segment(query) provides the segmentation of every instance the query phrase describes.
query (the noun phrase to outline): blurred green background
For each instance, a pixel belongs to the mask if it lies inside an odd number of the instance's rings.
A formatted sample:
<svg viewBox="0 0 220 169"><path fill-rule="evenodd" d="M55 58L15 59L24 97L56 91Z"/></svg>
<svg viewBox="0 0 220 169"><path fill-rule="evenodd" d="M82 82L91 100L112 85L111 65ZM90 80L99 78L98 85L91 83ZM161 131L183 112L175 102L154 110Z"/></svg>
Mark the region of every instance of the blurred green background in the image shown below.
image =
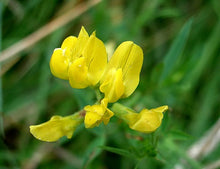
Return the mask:
<svg viewBox="0 0 220 169"><path fill-rule="evenodd" d="M2 0L0 4L0 47L2 51L16 43L22 47L22 41L32 33L29 43L41 35L32 34L39 29L73 9L73 14L83 12L78 16L68 20L72 15L66 15L67 22L64 26L60 25L60 21L56 21L52 26L57 26L56 30L41 38L26 48L14 53L11 57L0 62L1 69L0 90L0 118L1 122L0 153L0 169L76 169L80 168L99 169L122 169L185 168L220 168L220 156L219 133L220 127L218 122L220 115L220 0L202 0L186 1L178 0L114 0L110 1L102 0L92 7L88 7L87 4L95 1L73 0L55 0L51 1L39 0ZM123 41L130 40L141 46L144 52L144 62L142 70L140 83L136 91L129 98L120 100L119 102L138 111L144 108L152 108L168 104L169 109L165 114L162 126L154 133L150 134L140 133L130 130L125 123L114 117L107 126L102 125L92 129L85 129L83 125L79 127L71 140L64 138L55 143L45 143L34 138L29 132L29 125L45 122L53 115L66 115L71 114L94 102L94 92L90 89L80 90L72 89L68 82L53 77L49 68L49 60L54 49L60 46L65 37L72 35L77 36L82 24L90 34L95 30L98 37L112 50ZM195 156L189 153L192 145L197 145L201 152ZM0 59L17 50L12 47L3 57L0 53ZM217 129L210 135L206 134L214 125ZM197 143L206 138L210 141L203 145ZM204 151L211 147L211 141L215 141L214 147L208 152Z"/></svg>

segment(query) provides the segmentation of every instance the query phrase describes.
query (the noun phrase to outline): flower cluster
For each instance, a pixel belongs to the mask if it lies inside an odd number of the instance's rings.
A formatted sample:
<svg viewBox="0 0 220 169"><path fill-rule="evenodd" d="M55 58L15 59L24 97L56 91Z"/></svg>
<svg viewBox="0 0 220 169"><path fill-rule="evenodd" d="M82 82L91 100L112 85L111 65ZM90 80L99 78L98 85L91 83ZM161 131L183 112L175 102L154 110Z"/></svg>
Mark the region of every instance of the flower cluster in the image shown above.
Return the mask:
<svg viewBox="0 0 220 169"><path fill-rule="evenodd" d="M147 133L155 131L160 126L163 116L163 112L167 110L169 106L164 106L149 110L144 108L139 114L130 109L116 102L121 98L125 98L131 95L137 87L139 83L139 77L143 61L143 52L141 48L131 41L124 42L118 46L113 55L108 62L106 49L104 44L101 40L97 38L95 32L94 32L89 36L83 26L78 36L79 37L69 36L64 40L60 48L55 49L50 60L50 68L53 75L61 79L68 80L72 88L82 89L88 87L98 87L98 90L103 94L103 98L99 100L93 105L88 105L84 107L84 109L72 115L64 117L58 116L53 116L49 121L39 125L30 126L30 131L37 139L50 142L55 141L64 136L71 138L77 126L84 122L86 128L92 128L97 126L103 122L106 126L109 122L111 117L115 115L119 118L123 119L129 126L131 129L142 132ZM115 103L112 107L112 112L108 107L108 103Z"/></svg>

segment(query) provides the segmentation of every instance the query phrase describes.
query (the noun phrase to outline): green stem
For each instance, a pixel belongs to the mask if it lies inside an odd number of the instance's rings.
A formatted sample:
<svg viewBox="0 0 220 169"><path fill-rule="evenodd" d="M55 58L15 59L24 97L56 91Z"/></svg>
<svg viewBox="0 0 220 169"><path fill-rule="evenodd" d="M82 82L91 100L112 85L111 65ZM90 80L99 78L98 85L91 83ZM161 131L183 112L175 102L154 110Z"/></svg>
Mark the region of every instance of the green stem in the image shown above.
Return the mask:
<svg viewBox="0 0 220 169"><path fill-rule="evenodd" d="M75 122L76 120L78 124L81 124L84 120L85 115L85 111L83 110L80 111L66 117L70 117L70 118L75 120Z"/></svg>
<svg viewBox="0 0 220 169"><path fill-rule="evenodd" d="M115 116L123 120L128 123L129 123L130 119L131 117L132 119L135 114L136 116L136 112L135 112L131 109L121 104L117 103L113 104L113 105L111 109L115 114Z"/></svg>
<svg viewBox="0 0 220 169"><path fill-rule="evenodd" d="M97 100L100 101L102 99L102 95L99 90L98 88L94 89L95 91Z"/></svg>

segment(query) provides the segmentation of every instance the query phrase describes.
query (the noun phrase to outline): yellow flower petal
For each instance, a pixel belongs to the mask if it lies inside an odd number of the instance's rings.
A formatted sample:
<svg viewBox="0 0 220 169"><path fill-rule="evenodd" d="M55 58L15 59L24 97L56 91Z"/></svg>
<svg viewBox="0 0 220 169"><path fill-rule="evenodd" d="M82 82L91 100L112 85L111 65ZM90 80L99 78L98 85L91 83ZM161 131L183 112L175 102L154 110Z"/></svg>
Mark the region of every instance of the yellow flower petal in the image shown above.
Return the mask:
<svg viewBox="0 0 220 169"><path fill-rule="evenodd" d="M71 116L64 117L58 116L53 116L50 120L46 122L39 125L34 125L30 126L30 131L34 137L35 137L40 140L49 142L53 142L58 140L59 139L64 136L67 136L67 138L71 138L75 129L81 122L77 119L71 118Z"/></svg>
<svg viewBox="0 0 220 169"><path fill-rule="evenodd" d="M86 114L84 122L85 123L85 127L88 128L93 128L97 126L101 123L102 116L96 112L88 111Z"/></svg>
<svg viewBox="0 0 220 169"><path fill-rule="evenodd" d="M102 119L103 122L106 126L109 122L111 117L115 115L114 114L111 110L107 109L106 110L106 111Z"/></svg>
<svg viewBox="0 0 220 169"><path fill-rule="evenodd" d="M73 36L70 36L66 38L63 42L61 46L61 50L62 49L65 51L64 54L69 60L71 59L73 54L73 50L77 42L77 38Z"/></svg>
<svg viewBox="0 0 220 169"><path fill-rule="evenodd" d="M87 44L89 37L89 36L84 27L82 25L82 27L78 36L77 41L74 48L73 47L72 60L74 60L82 56L82 53L84 49Z"/></svg>
<svg viewBox="0 0 220 169"><path fill-rule="evenodd" d="M83 109L86 111L85 121L84 119L85 127L88 128L92 128L99 125L102 121L101 122L102 116L103 116L105 111L101 105L95 105L91 106L87 106Z"/></svg>
<svg viewBox="0 0 220 169"><path fill-rule="evenodd" d="M150 110L152 110L152 111L160 113L160 112L164 112L164 111L168 110L168 106L166 104L165 106L161 106Z"/></svg>
<svg viewBox="0 0 220 169"><path fill-rule="evenodd" d="M71 48L73 48L74 47L76 42L77 42L77 38L74 36L70 36L66 38L63 42L61 46L62 49Z"/></svg>
<svg viewBox="0 0 220 169"><path fill-rule="evenodd" d="M88 80L91 86L92 85L96 85L99 81L104 71L107 64L107 55L105 47L103 42L100 40L93 34L94 35L91 35L85 48L82 55L86 58L86 60L88 68Z"/></svg>
<svg viewBox="0 0 220 169"><path fill-rule="evenodd" d="M130 51L129 55L127 59L127 61L123 68L123 80L125 87L125 91L123 95L123 97L127 97L131 95L137 87L139 83L139 77L143 62L143 52L141 48L138 45L134 44L133 44ZM129 42L125 42L124 46L129 46ZM127 45L125 44L128 43Z"/></svg>
<svg viewBox="0 0 220 169"><path fill-rule="evenodd" d="M103 121L105 125L107 125L110 119L114 114L114 113L107 108L108 101L105 97L101 102L101 104L90 106L83 107L86 112L84 123L86 128L92 128L97 126Z"/></svg>
<svg viewBox="0 0 220 169"><path fill-rule="evenodd" d="M103 117L102 118L104 124L107 125L109 122L111 117L115 115L114 114L111 110L107 108L108 103L108 99L106 98L105 98L101 100L101 104L104 109L106 110Z"/></svg>
<svg viewBox="0 0 220 169"><path fill-rule="evenodd" d="M102 41L95 37L95 31L90 37L84 28L85 27L82 27L76 42L74 37L70 37L70 39L67 39L62 46L63 47L70 46L70 43L73 47L73 48L71 52L70 52L72 56L70 62L71 62L69 68L69 79L70 83L73 88L85 88L92 85L92 86L96 85L99 81L103 73L107 63L107 54L105 48L105 47Z"/></svg>
<svg viewBox="0 0 220 169"><path fill-rule="evenodd" d="M109 67L122 68L123 76L123 80L125 88L125 90L123 96L123 97L127 97L133 93L133 92L136 88L139 82L139 76L143 62L143 53L142 49L131 41L126 41L119 45L119 46L114 53L109 63Z"/></svg>
<svg viewBox="0 0 220 169"><path fill-rule="evenodd" d="M55 49L52 55L50 62L50 67L52 74L56 77L66 80L68 79L68 72L69 62L68 58L64 56L64 52L65 53L63 49L59 48L58 48L56 49Z"/></svg>
<svg viewBox="0 0 220 169"><path fill-rule="evenodd" d="M118 70L114 69L109 70L104 79L105 80L101 82L100 91L104 93L106 98L108 98L108 100L110 103L115 102L123 95L125 86L124 87L123 80L122 70L120 67Z"/></svg>
<svg viewBox="0 0 220 169"><path fill-rule="evenodd" d="M112 108L112 109L117 117L123 120L128 124L131 129L141 132L145 133L149 133L155 131L161 124L163 117L163 112L167 110L168 108L168 106L163 106L156 108L148 110L149 109L144 109L139 113L137 113L133 110L121 104L117 103L115 103Z"/></svg>
<svg viewBox="0 0 220 169"><path fill-rule="evenodd" d="M146 133L152 132L156 130L161 124L163 116L163 112L167 110L168 108L168 106L162 106L157 108L149 110L147 109L143 109L136 117L136 121L132 121L129 125L129 126L131 129Z"/></svg>
<svg viewBox="0 0 220 169"><path fill-rule="evenodd" d="M114 53L110 60L108 64L105 72L102 79L101 78L101 83L100 90L104 93L107 98L109 98L109 102L114 102L118 100L119 98L123 97L127 97L131 95L133 93L137 86L139 82L139 76L143 62L143 52L141 48L137 45L130 41L126 41L119 45L119 46ZM116 74L114 70L118 70ZM118 72L119 70L122 72Z"/></svg>
<svg viewBox="0 0 220 169"><path fill-rule="evenodd" d="M87 80L88 68L86 64L85 58L83 57L76 59L69 67L68 75L69 77L69 81L70 85L74 88L81 89L81 88L85 88L89 85Z"/></svg>
<svg viewBox="0 0 220 169"><path fill-rule="evenodd" d="M130 54L131 49L134 44L132 41L127 41L122 43L117 47L117 49L115 51L108 64L108 68L112 68L113 67L117 69L118 68L124 68L124 67L126 64Z"/></svg>

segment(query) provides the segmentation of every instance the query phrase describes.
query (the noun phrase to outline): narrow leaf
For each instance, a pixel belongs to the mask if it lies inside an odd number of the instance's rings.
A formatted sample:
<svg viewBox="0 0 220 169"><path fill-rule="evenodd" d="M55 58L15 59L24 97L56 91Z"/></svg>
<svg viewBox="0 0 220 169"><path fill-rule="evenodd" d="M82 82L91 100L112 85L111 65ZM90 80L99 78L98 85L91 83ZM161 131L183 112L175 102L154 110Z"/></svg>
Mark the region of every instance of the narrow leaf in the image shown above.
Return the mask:
<svg viewBox="0 0 220 169"><path fill-rule="evenodd" d="M3 113L2 115L3 109L3 101L2 86L2 78L0 75L0 135L4 135L3 126ZM0 2L0 50L1 52L2 40L2 2ZM1 69L1 63L0 65L0 71Z"/></svg>
<svg viewBox="0 0 220 169"><path fill-rule="evenodd" d="M101 148L110 152L115 153L119 155L120 155L134 159L135 157L136 156L129 151L124 149L117 148L106 146L102 146Z"/></svg>
<svg viewBox="0 0 220 169"><path fill-rule="evenodd" d="M190 19L183 27L177 37L172 44L171 48L170 49L165 57L164 62L163 60L164 65L164 69L160 78L160 83L162 83L169 75L172 71L176 65L176 64L182 53L189 35L191 28L191 24L192 26L193 19Z"/></svg>

